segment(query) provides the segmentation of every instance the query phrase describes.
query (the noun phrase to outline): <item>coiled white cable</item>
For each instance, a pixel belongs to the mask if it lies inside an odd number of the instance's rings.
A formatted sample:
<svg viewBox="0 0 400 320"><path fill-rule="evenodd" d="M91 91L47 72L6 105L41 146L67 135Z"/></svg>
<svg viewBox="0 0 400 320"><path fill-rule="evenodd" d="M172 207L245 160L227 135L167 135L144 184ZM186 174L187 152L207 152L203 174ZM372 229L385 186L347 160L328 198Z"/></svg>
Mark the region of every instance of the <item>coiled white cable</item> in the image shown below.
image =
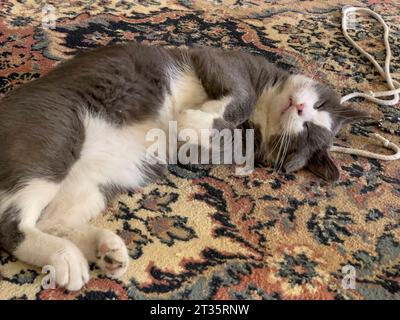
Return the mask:
<svg viewBox="0 0 400 320"><path fill-rule="evenodd" d="M356 97L361 97L378 104L392 106L398 103L400 99L400 83L392 79L390 71L390 64L392 56L389 40L389 28L381 16L375 12L367 8L363 8L348 6L342 8L342 29L345 37L361 54L367 57L369 61L373 64L381 75L386 81L390 90L386 91L365 93L355 92L342 97L341 104ZM384 29L384 41L386 52L384 70L373 57L373 56L360 47L349 35L347 29L349 13L354 13L357 11L366 13L372 16L381 23ZM396 160L400 159L400 148L396 145L377 133L374 133L374 136L377 141L381 142L384 147L395 151L395 154L389 155L380 154L358 149L348 148L336 146L331 146L330 151L351 154L381 160ZM390 100L377 99L380 97L388 97L392 96L394 97Z"/></svg>

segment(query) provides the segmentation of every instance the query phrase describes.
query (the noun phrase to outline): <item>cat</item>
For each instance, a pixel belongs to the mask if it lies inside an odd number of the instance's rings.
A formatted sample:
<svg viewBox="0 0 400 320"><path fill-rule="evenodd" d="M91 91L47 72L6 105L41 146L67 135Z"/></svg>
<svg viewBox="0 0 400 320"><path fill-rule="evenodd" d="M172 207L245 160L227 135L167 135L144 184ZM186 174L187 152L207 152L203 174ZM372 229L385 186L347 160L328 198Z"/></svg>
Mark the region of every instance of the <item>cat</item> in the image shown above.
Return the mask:
<svg viewBox="0 0 400 320"><path fill-rule="evenodd" d="M291 74L278 68L262 57L242 52L207 48L176 49L142 45L133 43L110 46L82 53L60 65L41 78L21 86L4 96L0 104L0 247L21 260L37 266L54 266L56 284L72 291L81 289L89 280L88 261L95 263L109 277L121 277L128 267L129 255L126 246L120 237L111 231L89 225L89 221L104 210L109 200L120 191L142 186L165 173L165 165L146 162L146 149L150 143L144 137L151 128L166 129L169 121L176 120L180 128L211 129L247 127L256 129L256 161L271 162L283 171L292 172L305 167L325 180L336 180L340 174L327 150L343 124L367 116L362 112L340 105L338 97L332 89L300 74Z"/></svg>

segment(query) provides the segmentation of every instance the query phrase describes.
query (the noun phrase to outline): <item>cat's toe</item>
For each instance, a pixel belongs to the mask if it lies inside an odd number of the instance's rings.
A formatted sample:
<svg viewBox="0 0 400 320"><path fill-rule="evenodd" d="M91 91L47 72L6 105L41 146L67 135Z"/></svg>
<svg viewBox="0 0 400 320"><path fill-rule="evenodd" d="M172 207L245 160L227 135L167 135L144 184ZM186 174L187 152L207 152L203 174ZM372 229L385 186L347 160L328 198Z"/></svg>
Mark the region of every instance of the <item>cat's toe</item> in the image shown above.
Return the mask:
<svg viewBox="0 0 400 320"><path fill-rule="evenodd" d="M77 291L81 289L89 280L89 271L88 262L78 248L71 245L69 245L62 250L57 252L50 257L50 265L54 267L55 282L58 286L63 287L70 291Z"/></svg>
<svg viewBox="0 0 400 320"><path fill-rule="evenodd" d="M125 244L121 238L112 232L108 232L103 234L98 244L97 253L97 264L106 275L110 277L117 278L122 276L126 271L128 267L129 261L129 256L128 251Z"/></svg>

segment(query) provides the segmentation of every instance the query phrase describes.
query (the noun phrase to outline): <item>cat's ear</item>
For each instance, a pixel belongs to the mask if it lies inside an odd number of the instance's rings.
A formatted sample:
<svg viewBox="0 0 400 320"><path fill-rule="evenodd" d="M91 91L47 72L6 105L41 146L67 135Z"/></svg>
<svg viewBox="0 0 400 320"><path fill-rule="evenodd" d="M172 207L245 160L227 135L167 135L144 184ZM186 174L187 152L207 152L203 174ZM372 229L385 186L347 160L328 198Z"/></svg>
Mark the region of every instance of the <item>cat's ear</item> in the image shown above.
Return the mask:
<svg viewBox="0 0 400 320"><path fill-rule="evenodd" d="M325 180L330 181L334 181L338 180L340 175L338 166L334 162L329 154L327 149L323 149L318 151L314 153L307 163L306 168L319 177L323 178Z"/></svg>
<svg viewBox="0 0 400 320"><path fill-rule="evenodd" d="M368 118L372 118L371 117L366 111L359 110L352 107L348 105L342 106L344 105L339 105L341 106L337 109L337 113L336 115L339 119L342 124L346 124L355 121Z"/></svg>
<svg viewBox="0 0 400 320"><path fill-rule="evenodd" d="M300 153L301 154L294 154L289 156L283 167L285 173L291 173L296 171L302 168L306 165L307 161L307 157Z"/></svg>

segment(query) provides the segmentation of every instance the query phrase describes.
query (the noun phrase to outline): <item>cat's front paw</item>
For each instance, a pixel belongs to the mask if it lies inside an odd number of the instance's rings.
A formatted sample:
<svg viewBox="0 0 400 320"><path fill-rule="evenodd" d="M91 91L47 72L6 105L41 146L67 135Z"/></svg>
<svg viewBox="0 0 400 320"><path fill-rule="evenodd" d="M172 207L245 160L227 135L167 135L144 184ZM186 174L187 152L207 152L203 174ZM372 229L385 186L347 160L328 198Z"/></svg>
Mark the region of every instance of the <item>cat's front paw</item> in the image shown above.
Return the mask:
<svg viewBox="0 0 400 320"><path fill-rule="evenodd" d="M107 276L115 278L121 277L126 271L128 267L129 263L129 256L128 251L125 244L121 238L113 232L106 230L104 230L101 234L98 242L96 254L97 264L100 268Z"/></svg>

